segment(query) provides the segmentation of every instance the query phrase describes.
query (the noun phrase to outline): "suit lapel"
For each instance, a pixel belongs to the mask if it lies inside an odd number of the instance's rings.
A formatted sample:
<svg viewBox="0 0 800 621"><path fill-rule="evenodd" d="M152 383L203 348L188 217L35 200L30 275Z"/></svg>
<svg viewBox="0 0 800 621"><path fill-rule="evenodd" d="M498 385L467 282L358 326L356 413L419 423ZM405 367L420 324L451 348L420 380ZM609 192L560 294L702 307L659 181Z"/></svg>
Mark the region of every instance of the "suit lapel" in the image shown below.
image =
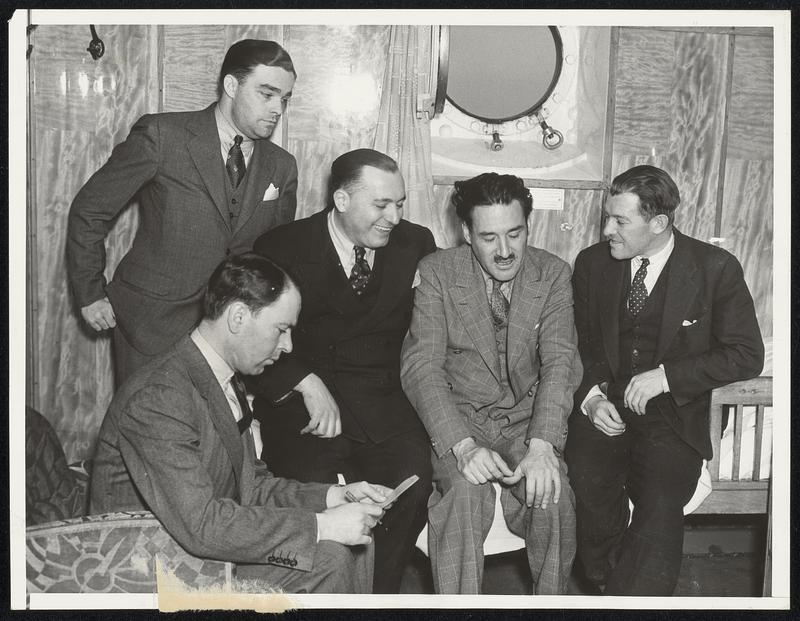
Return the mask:
<svg viewBox="0 0 800 621"><path fill-rule="evenodd" d="M675 245L669 261L669 266L667 272L666 291L660 330L655 353L655 361L659 362L680 327L699 291L699 287L696 281L696 275L699 270L685 246L683 236L675 229Z"/></svg>
<svg viewBox="0 0 800 621"><path fill-rule="evenodd" d="M221 158L219 135L214 114L215 104L199 113L195 122L186 126L194 135L188 142L187 148L194 163L205 185L207 190L224 221L226 226L230 227L230 220L226 202L224 168Z"/></svg>
<svg viewBox="0 0 800 621"><path fill-rule="evenodd" d="M625 268L625 261L611 259L611 263L606 267L601 276L599 299L600 303L600 322L605 350L611 371L616 375L619 368L619 323L620 301L624 284Z"/></svg>
<svg viewBox="0 0 800 621"><path fill-rule="evenodd" d="M529 338L533 330L537 327L536 320L540 317L547 295L548 284L541 281L541 270L534 262L531 254L527 253L522 267L515 280L509 314L508 339L508 368L513 370L519 358L528 346Z"/></svg>
<svg viewBox="0 0 800 621"><path fill-rule="evenodd" d="M228 454L234 470L237 486L241 487L243 456L243 448L241 436L236 425L226 398L214 374L200 351L189 337L185 337L177 346L179 353L186 363L188 371L198 391L208 404L208 414Z"/></svg>
<svg viewBox="0 0 800 621"><path fill-rule="evenodd" d="M482 272L475 259L469 246L462 246L461 261L457 267L456 282L449 290L450 297L460 316L465 329L475 344L488 369L492 372L498 382L501 381L499 358L495 339L494 328L491 320L485 282Z"/></svg>
<svg viewBox="0 0 800 621"><path fill-rule="evenodd" d="M275 160L269 156L270 143L265 139L255 141L253 154L249 163L244 192L243 201L234 232L238 232L261 206L262 199L270 181L274 176Z"/></svg>
<svg viewBox="0 0 800 621"><path fill-rule="evenodd" d="M379 265L382 274L379 292L375 304L364 319L359 328L360 332L386 317L404 291L411 286L411 280L404 277L412 275L408 268L416 266L416 260L411 247L403 237L395 230L390 237L388 244L384 247L376 250L374 265L377 269Z"/></svg>

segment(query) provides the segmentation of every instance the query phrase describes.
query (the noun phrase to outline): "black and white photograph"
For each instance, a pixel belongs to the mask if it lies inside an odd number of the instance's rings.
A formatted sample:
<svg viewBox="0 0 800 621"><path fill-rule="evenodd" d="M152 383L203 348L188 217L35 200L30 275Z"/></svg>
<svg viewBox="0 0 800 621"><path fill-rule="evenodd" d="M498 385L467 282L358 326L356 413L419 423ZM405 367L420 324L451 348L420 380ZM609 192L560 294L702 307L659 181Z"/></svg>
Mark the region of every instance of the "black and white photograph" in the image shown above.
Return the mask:
<svg viewBox="0 0 800 621"><path fill-rule="evenodd" d="M790 11L318 10L19 10L9 22L9 208L10 579L12 609L251 609L268 612L296 608L787 609L789 605L790 267Z"/></svg>

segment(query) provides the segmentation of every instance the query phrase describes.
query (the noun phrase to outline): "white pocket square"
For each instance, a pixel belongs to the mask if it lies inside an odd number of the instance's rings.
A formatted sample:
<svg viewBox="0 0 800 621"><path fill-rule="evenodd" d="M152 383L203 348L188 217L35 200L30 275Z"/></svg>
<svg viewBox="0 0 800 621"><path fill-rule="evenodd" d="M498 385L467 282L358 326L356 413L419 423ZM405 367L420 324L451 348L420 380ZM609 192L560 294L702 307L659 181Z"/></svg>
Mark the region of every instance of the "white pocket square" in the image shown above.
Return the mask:
<svg viewBox="0 0 800 621"><path fill-rule="evenodd" d="M412 284L412 288L415 288L420 284L421 280L419 270L416 270L414 276Z"/></svg>
<svg viewBox="0 0 800 621"><path fill-rule="evenodd" d="M696 318L695 320L683 320L682 325L682 327L685 327L690 326L696 323L697 322Z"/></svg>
<svg viewBox="0 0 800 621"><path fill-rule="evenodd" d="M276 188L271 182L269 186L266 190L262 199L262 201L266 201L278 199L279 195L279 188Z"/></svg>

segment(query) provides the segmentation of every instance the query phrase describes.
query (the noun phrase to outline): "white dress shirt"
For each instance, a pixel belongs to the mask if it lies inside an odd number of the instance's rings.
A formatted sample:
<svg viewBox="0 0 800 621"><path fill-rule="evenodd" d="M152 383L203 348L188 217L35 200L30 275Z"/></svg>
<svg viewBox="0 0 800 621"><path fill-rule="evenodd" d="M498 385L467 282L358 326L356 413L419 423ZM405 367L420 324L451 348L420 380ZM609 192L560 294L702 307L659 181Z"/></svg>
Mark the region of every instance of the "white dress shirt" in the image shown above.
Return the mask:
<svg viewBox="0 0 800 621"><path fill-rule="evenodd" d="M215 115L216 123L220 140L220 145L223 163L227 162L229 152L234 143L234 139L236 135L241 135L243 139L241 147L245 162L245 166L248 167L254 148L254 141L245 136L240 132L226 119L217 105L215 109Z"/></svg>
<svg viewBox="0 0 800 621"><path fill-rule="evenodd" d="M237 422L243 418L243 414L231 382L235 372L202 335L196 327L190 336L208 363L214 375L225 395L234 418ZM254 418L248 431L252 434L257 456L260 455L263 447L261 439L259 422ZM248 400L252 409L252 398L248 396Z"/></svg>
<svg viewBox="0 0 800 621"><path fill-rule="evenodd" d="M335 208L328 213L327 221L329 234L345 274L349 278L355 263L355 254L354 247L355 245L341 229L338 225L334 216ZM375 250L370 248L365 248L365 258L371 269L374 265Z"/></svg>
<svg viewBox="0 0 800 621"><path fill-rule="evenodd" d="M670 236L666 246L648 257L649 261L647 268L647 273L644 280L644 284L649 296L655 286L674 248L674 234L670 231ZM598 385L594 385L588 392L581 405L581 411L587 415L586 405L589 400L595 396L600 396L607 398ZM630 259L630 278L631 284L637 271L641 265L642 259L645 255L638 255ZM670 392L669 386L665 375L663 382L663 392ZM663 369L663 363L658 366Z"/></svg>

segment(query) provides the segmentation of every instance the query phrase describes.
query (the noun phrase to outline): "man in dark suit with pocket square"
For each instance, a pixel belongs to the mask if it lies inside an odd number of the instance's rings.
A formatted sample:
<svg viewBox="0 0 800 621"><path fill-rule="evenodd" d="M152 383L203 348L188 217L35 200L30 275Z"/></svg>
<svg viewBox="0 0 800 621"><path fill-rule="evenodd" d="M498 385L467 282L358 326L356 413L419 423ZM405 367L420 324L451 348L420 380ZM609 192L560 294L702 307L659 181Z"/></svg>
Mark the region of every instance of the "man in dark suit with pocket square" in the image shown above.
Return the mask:
<svg viewBox="0 0 800 621"><path fill-rule="evenodd" d="M403 570L425 520L425 507L430 491L430 449L427 434L400 385L400 349L410 321L417 262L436 248L431 231L401 218L406 195L403 177L393 159L372 149L357 149L339 156L332 164L327 209L270 231L256 241L255 251L292 268L305 298L295 334L295 349L256 383L255 413L262 423L263 459L276 474L305 481L336 482L339 473L347 480L364 478L393 488L414 473L421 479L403 494L375 530L375 593L398 593Z"/></svg>
<svg viewBox="0 0 800 621"><path fill-rule="evenodd" d="M573 278L576 324L584 372L570 420L566 456L577 501L578 561L587 585L609 595L671 595L676 585L682 559L683 508L695 491L703 459L711 459L708 412L711 389L758 375L763 365L764 350L752 300L739 262L727 251L684 235L673 227L674 213L681 200L677 186L665 170L641 164L614 178L605 207L604 235L609 239L583 250L576 259Z"/></svg>
<svg viewBox="0 0 800 621"><path fill-rule="evenodd" d="M201 111L145 115L136 122L126 140L115 147L107 163L88 180L72 202L68 221L67 266L72 293L88 326L97 331L114 328L115 379L118 387L137 368L188 333L200 318L203 289L212 271L225 256L250 250L256 237L271 228L295 218L297 173L295 157L268 141L292 93L296 76L290 56L275 42L249 39L237 42L229 48L220 70L218 102ZM139 205L139 225L133 244L116 269L112 282L106 284L104 240L117 216L135 197Z"/></svg>

